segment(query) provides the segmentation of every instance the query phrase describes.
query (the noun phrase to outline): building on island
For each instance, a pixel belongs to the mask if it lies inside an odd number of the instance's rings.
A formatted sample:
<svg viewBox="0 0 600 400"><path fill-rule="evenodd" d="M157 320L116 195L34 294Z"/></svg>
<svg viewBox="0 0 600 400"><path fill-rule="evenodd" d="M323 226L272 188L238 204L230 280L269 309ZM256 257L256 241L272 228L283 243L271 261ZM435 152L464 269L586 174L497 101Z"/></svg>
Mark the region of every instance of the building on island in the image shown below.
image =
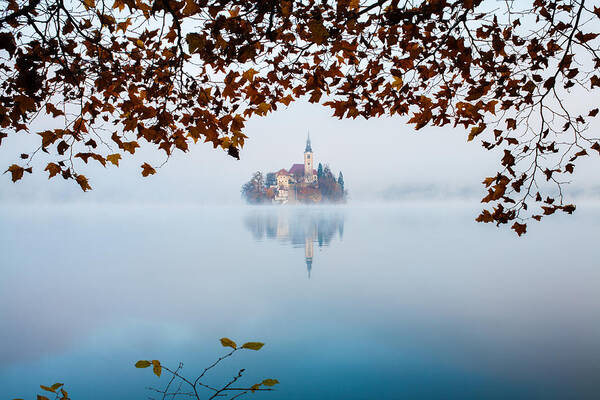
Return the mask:
<svg viewBox="0 0 600 400"><path fill-rule="evenodd" d="M240 192L249 204L264 204L268 203L285 204L313 204L325 202L337 203L346 201L346 191L341 170L337 179L327 164L316 163L311 143L310 136L307 136L303 163L293 163L289 169L280 169L275 172L267 172L265 176L261 171L256 171L250 180L243 185ZM318 164L318 171L313 167Z"/></svg>
<svg viewBox="0 0 600 400"><path fill-rule="evenodd" d="M314 156L309 135L308 134L304 155L304 164L294 163L289 170L281 169L276 173L276 185L271 188L276 190L276 194L273 200L278 203L294 203L298 197L298 190L302 190L311 187L316 187L318 183L317 172L314 168Z"/></svg>

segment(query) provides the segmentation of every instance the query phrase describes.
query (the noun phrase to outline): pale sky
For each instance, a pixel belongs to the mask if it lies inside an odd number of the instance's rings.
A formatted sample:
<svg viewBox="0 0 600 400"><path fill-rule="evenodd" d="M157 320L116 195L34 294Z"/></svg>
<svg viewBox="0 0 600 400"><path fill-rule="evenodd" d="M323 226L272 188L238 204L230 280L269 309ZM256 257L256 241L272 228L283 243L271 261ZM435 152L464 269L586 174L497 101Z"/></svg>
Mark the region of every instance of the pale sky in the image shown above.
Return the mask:
<svg viewBox="0 0 600 400"><path fill-rule="evenodd" d="M119 168L110 165L105 169L92 161L80 171L88 177L94 189L84 194L75 183L57 177L48 181L46 172L39 173L46 164L34 163L37 174L26 174L23 180L13 185L8 174L2 175L0 183L0 201L68 202L124 202L226 204L240 204L240 187L257 169L263 172L274 171L302 162L307 132L310 131L316 166L320 162L330 165L335 174L342 170L351 201L357 202L381 199L383 191L393 186L411 190L433 185L441 196L454 196L457 191L468 190L472 198L480 198L485 194L480 182L487 176L495 175L500 157L498 152L485 151L477 141L467 143L464 128L441 128L427 127L417 131L402 118L390 118L343 120L331 117L331 111L325 107L304 102L296 102L265 117L257 117L247 122L246 133L249 137L238 161L208 144L194 145L188 153L177 152L154 176L142 178L140 166L145 160L156 166L162 162L162 154L149 152L150 146L142 144L142 150L133 157L125 154ZM580 161L573 186L593 187L600 184L597 178L597 157L589 157ZM22 134L5 139L0 150L0 164L5 168L14 162L23 149L22 144L31 139Z"/></svg>

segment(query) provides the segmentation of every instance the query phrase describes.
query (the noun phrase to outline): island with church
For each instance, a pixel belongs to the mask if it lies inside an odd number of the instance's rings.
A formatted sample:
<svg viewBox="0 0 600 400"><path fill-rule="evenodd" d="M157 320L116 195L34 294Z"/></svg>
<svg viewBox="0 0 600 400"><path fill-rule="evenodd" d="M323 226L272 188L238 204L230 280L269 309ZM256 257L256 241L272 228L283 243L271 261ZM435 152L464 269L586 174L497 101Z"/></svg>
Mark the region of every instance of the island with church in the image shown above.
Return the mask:
<svg viewBox="0 0 600 400"><path fill-rule="evenodd" d="M269 172L264 175L259 171L255 172L249 181L242 186L241 192L244 199L251 204L304 204L327 203L338 203L346 201L347 192L344 186L344 179L341 170L336 178L328 164L319 163L315 171L314 166L314 156L309 135L307 139L304 154L304 163L294 163L289 170L281 169L275 172Z"/></svg>

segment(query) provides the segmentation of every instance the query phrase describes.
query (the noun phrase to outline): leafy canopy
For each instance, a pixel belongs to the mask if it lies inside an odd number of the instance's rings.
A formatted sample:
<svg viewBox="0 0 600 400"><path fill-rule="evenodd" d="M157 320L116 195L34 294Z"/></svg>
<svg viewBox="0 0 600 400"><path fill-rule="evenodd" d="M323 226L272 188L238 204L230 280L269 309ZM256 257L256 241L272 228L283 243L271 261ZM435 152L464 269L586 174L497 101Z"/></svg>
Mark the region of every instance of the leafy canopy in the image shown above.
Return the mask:
<svg viewBox="0 0 600 400"><path fill-rule="evenodd" d="M48 176L74 180L84 191L92 188L88 178L81 172L89 162L117 168L122 157L133 154L144 144L162 151L167 158L176 150L187 152L191 142L205 141L237 158L245 142L244 125L250 117L263 116L300 98L330 107L337 118L404 116L417 128L448 125L465 127L468 141L479 139L486 149L499 149L501 156L498 173L483 180L488 192L482 202L489 204L477 220L502 224L511 222L519 235L525 231L524 217L540 219L557 211L572 213L576 207L563 203L561 184L573 172L578 158L600 151L600 140L587 134L591 119L599 113L595 104L584 111L574 109L567 100L570 94L600 88L598 33L600 8L583 0L539 0L508 2L489 0L322 0L68 0L4 0L0 18L0 142L21 132L39 136L36 148L21 150L7 170L14 182L33 172L32 158L39 157ZM143 177L157 172L151 164L140 165ZM39 118L53 118L53 123L33 124Z"/></svg>

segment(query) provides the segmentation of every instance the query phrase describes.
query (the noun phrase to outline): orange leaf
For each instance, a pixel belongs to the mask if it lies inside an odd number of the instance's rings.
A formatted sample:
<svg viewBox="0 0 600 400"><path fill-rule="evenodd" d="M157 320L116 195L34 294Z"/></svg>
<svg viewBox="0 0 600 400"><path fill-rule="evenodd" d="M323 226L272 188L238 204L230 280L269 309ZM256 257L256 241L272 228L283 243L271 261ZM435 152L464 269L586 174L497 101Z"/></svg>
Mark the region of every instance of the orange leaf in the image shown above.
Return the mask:
<svg viewBox="0 0 600 400"><path fill-rule="evenodd" d="M156 171L152 166L147 163L145 163L141 166L142 170L142 176L145 177L152 175L156 173Z"/></svg>
<svg viewBox="0 0 600 400"><path fill-rule="evenodd" d="M85 192L92 189L88 182L87 178L83 175L77 175L76 180L76 182L80 185L81 189Z"/></svg>

